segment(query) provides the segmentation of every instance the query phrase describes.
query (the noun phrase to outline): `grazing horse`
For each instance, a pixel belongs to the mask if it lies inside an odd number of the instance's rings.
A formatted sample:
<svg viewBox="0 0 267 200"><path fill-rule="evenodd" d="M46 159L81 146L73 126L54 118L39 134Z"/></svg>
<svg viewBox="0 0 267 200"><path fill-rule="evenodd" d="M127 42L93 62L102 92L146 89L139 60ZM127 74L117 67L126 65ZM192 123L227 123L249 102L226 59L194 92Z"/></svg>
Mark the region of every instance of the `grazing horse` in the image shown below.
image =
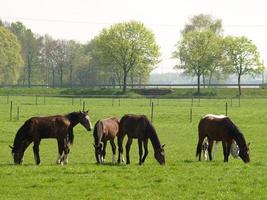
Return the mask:
<svg viewBox="0 0 267 200"><path fill-rule="evenodd" d="M74 139L73 128L80 122L89 132L92 128L92 126L88 115L88 111L81 111L79 112L73 112L66 115L59 115L43 117L33 117L29 119L21 126L16 135L14 140L13 147L11 146L13 158L15 164L21 164L23 160L24 153L28 146L33 142L33 149L35 161L36 165L40 164L39 147L42 138L56 138L58 145L58 151L59 155L57 160L57 164L67 164L68 161L67 158L69 151L69 144L72 144Z"/></svg>
<svg viewBox="0 0 267 200"><path fill-rule="evenodd" d="M100 120L97 121L94 127L94 131L93 133L95 144L94 143L95 151L95 155L97 163L100 164L104 162L105 157L106 153L106 149L107 141L109 140L111 145L113 154L112 161L114 164L115 162L115 160L116 146L114 142L114 140L118 132L119 128L119 119L115 117L110 117L112 118L108 118Z"/></svg>
<svg viewBox="0 0 267 200"><path fill-rule="evenodd" d="M166 164L165 163L165 160L164 145L161 145L155 129L151 123L145 115L138 115L129 114L125 115L121 118L119 128L119 132L117 136L118 140L119 154L118 159L118 163L120 163L123 152L123 148L122 145L124 137L127 133L128 139L126 146L126 160L127 158L126 164L130 164L130 156L129 158L130 147L132 143L132 139L134 138L138 139L139 153L139 165L142 165L145 161L146 158L148 154L148 150L147 146L148 142L148 139L150 139L154 150L154 156L157 161L162 165ZM145 150L143 157L142 158L143 151L142 146L142 142Z"/></svg>
<svg viewBox="0 0 267 200"><path fill-rule="evenodd" d="M199 138L197 147L196 156L199 156L199 162L201 159L201 152L204 138L208 137L208 149L209 159L212 160L212 156L211 151L212 151L213 141L222 141L224 157L224 162L228 162L228 158L229 156L232 143L235 141L239 148L239 155L244 162L246 163L250 162L249 151L249 142L247 145L243 135L235 124L227 117L223 115L212 115L210 114L205 116L200 120L198 128Z"/></svg>

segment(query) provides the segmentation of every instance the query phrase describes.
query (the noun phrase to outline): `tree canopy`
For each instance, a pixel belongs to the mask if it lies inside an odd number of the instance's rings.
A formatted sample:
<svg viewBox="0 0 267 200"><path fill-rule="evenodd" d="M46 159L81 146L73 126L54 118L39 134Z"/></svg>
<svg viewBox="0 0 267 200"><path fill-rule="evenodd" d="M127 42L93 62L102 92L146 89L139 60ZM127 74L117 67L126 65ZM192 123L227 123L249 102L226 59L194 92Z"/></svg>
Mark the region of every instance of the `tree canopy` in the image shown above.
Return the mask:
<svg viewBox="0 0 267 200"><path fill-rule="evenodd" d="M6 84L12 84L16 83L19 77L19 75L20 69L23 64L23 61L20 52L20 45L15 35L11 33L8 29L2 26L0 26L0 83L5 85Z"/></svg>
<svg viewBox="0 0 267 200"><path fill-rule="evenodd" d="M99 61L99 65L110 67L119 74L121 72L123 79L123 92L127 91L126 90L127 80L128 75L131 70L137 70L137 68L152 69L154 65L158 63L159 51L159 46L156 44L154 34L149 30L141 23L133 21L126 23L120 23L113 25L107 29L103 29L102 31L92 42L94 46L93 50L91 53L92 57Z"/></svg>

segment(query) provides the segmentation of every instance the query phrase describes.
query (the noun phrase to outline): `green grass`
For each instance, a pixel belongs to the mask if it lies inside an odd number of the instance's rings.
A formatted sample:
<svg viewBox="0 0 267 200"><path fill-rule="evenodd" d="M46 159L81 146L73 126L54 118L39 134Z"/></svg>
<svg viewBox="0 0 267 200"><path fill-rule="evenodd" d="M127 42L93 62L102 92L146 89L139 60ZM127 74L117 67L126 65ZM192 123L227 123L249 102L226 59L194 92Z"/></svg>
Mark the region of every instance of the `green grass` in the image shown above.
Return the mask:
<svg viewBox="0 0 267 200"><path fill-rule="evenodd" d="M149 153L144 166L138 166L138 154L137 141L133 142L130 154L131 165L111 165L111 146L107 145L107 156L105 165L95 165L92 132L87 132L80 124L74 129L75 139L69 157L69 164L65 166L59 166L54 163L57 157L57 147L56 140L50 139L41 141L40 149L41 165L35 167L32 149L32 144L25 153L24 163L20 166L13 165L8 145L12 143L17 130L29 116L61 114L83 109L79 99L74 99L73 106L70 98L46 98L46 105L40 97L37 105L35 105L35 97L23 96L10 97L13 103L13 119L9 121L9 112L10 106L6 101L5 97L0 97L0 118L1 122L0 131L0 199L112 199L266 199L267 177L267 159L266 155L267 143L267 99L256 98L242 99L240 107L237 99L232 99L232 107L230 99L209 99L193 100L193 123L189 122L190 117L191 99L166 99L154 100L154 117L153 121L159 136L161 143L165 143L166 158L167 166L160 166L153 157L153 148L149 142ZM213 162L203 161L199 163L195 157L197 138L197 125L200 118L207 113L224 114L226 100L228 104L228 115L239 127L244 134L247 142L251 142L251 163L245 165L241 159L230 158L228 163L223 162L222 150L221 145ZM127 113L145 114L150 117L151 108L149 99L121 99L119 107L119 102L116 98L112 107L112 99L99 98L82 99L90 111L91 118L93 123L102 118L114 115L120 117ZM20 106L20 119L16 120L16 107Z"/></svg>

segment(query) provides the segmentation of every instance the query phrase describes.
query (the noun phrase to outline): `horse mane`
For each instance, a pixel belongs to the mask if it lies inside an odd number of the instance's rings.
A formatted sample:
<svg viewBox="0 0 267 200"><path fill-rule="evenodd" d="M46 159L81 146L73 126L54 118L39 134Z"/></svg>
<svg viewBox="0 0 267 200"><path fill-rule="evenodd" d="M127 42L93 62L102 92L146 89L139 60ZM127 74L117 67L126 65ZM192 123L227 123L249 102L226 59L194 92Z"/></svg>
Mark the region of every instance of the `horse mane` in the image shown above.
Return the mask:
<svg viewBox="0 0 267 200"><path fill-rule="evenodd" d="M239 147L242 147L246 145L246 142L244 136L237 126L228 118L227 119L227 120L229 124L229 131Z"/></svg>
<svg viewBox="0 0 267 200"><path fill-rule="evenodd" d="M24 139L25 139L27 135L26 136L27 131L31 130L30 129L30 125L31 121L30 119L26 121L25 122L19 129L16 134L13 144L13 148L12 152L16 151L16 150L18 146L23 140Z"/></svg>
<svg viewBox="0 0 267 200"><path fill-rule="evenodd" d="M143 116L144 121L145 125L146 129L145 127L147 133L148 133L150 139L153 146L154 150L160 148L161 146L158 136L156 132L156 130L153 125L150 121L146 116Z"/></svg>
<svg viewBox="0 0 267 200"><path fill-rule="evenodd" d="M65 115L66 118L70 120L72 127L72 128L76 125L77 115L80 113L78 112L72 112L70 113ZM74 140L74 137L73 130L69 130L71 131L68 131L68 137L70 144L73 144ZM76 122L73 124L71 123Z"/></svg>

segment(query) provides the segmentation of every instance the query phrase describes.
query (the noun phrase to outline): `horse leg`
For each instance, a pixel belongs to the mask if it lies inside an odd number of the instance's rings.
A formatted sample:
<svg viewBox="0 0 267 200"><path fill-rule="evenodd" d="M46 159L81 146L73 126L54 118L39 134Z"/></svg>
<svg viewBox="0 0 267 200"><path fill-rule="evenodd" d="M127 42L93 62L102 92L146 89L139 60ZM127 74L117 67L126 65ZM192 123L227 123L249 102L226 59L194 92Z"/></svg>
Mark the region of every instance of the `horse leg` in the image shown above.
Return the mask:
<svg viewBox="0 0 267 200"><path fill-rule="evenodd" d="M130 164L130 159L129 155L130 149L132 142L132 138L127 137L129 138L128 139L126 146L126 164Z"/></svg>
<svg viewBox="0 0 267 200"><path fill-rule="evenodd" d="M213 160L212 155L212 151L213 143L214 141L209 139L208 141L209 143L208 148L209 160L212 161Z"/></svg>
<svg viewBox="0 0 267 200"><path fill-rule="evenodd" d="M39 165L40 163L39 149L40 139L39 138L34 140L34 144L33 148L35 161L36 165Z"/></svg>
<svg viewBox="0 0 267 200"><path fill-rule="evenodd" d="M120 162L124 162L123 153L123 141L125 134L120 134L120 136L118 136L118 158L117 162L120 163Z"/></svg>
<svg viewBox="0 0 267 200"><path fill-rule="evenodd" d="M63 148L64 153L63 160L63 164L68 164L68 155L70 150L69 149L68 143L67 139L64 139L64 150Z"/></svg>
<svg viewBox="0 0 267 200"><path fill-rule="evenodd" d="M203 137L199 137L199 140L197 145L196 156L199 156L199 161L201 161L201 156L202 146L204 138Z"/></svg>
<svg viewBox="0 0 267 200"><path fill-rule="evenodd" d="M143 142L144 148L144 152L145 150L142 160L142 165L144 163L146 158L148 154L148 146L147 148L148 143L148 139L145 139Z"/></svg>
<svg viewBox="0 0 267 200"><path fill-rule="evenodd" d="M139 165L142 165L142 157L143 153L142 144L143 141L140 139L138 139L139 155Z"/></svg>
<svg viewBox="0 0 267 200"><path fill-rule="evenodd" d="M223 149L224 158L224 162L228 162L227 153L227 146L225 141L222 141Z"/></svg>
<svg viewBox="0 0 267 200"><path fill-rule="evenodd" d="M58 157L56 161L56 164L61 164L63 154L64 146L64 141L62 141L62 140L58 138L57 140L58 146Z"/></svg>
<svg viewBox="0 0 267 200"><path fill-rule="evenodd" d="M231 142L228 143L227 141L226 146L226 151L227 149L226 155L226 159L228 163L229 153L230 155Z"/></svg>
<svg viewBox="0 0 267 200"><path fill-rule="evenodd" d="M112 158L112 162L113 164L116 162L115 158L116 160L115 156L116 152L116 146L113 138L112 140L111 138L110 142L112 149L112 153L113 153Z"/></svg>
<svg viewBox="0 0 267 200"><path fill-rule="evenodd" d="M107 141L104 141L103 144L103 148L101 154L101 158L103 164L105 160L106 150Z"/></svg>

